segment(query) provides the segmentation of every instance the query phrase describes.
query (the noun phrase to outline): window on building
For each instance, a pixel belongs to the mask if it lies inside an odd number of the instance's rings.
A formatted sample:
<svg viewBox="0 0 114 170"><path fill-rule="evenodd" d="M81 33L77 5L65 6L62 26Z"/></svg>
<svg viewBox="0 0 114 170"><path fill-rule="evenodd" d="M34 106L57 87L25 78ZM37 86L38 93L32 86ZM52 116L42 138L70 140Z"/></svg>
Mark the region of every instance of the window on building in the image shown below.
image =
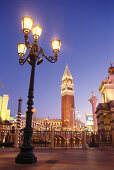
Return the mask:
<svg viewBox="0 0 114 170"><path fill-rule="evenodd" d="M69 90L73 91L73 89L69 87L67 87L67 90Z"/></svg>

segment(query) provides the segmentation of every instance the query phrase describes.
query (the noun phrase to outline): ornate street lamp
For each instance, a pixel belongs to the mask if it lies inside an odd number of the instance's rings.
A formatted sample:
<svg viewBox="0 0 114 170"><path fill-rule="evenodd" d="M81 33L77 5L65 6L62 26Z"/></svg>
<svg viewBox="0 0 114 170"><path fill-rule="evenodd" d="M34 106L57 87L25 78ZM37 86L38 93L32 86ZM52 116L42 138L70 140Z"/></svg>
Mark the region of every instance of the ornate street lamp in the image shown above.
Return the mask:
<svg viewBox="0 0 114 170"><path fill-rule="evenodd" d="M44 53L43 49L42 48L38 46L37 41L39 39L42 32L42 28L41 27L37 25L33 26L34 21L29 17L25 17L21 19L22 25L22 29L24 33L25 43L18 44L18 50L19 60L19 64L22 65L27 61L31 66L31 73L30 82L29 86L27 107L26 118L26 126L24 129L24 139L22 147L20 148L20 152L15 159L16 163L23 164L31 164L36 162L37 160L37 159L33 152L33 147L31 143L31 139L33 130L31 126L32 120L32 116L33 110L32 112L33 107L34 89L34 82L35 66L41 64L43 61L43 57L47 59L49 62L54 63L57 61L58 54L60 50L61 43L60 40L58 40L56 39L51 42L54 54L54 57L52 56L47 57ZM34 41L30 46L30 44L28 40L28 35L31 31L32 29ZM26 49L30 50L29 51L28 56L24 58L23 56L25 55Z"/></svg>

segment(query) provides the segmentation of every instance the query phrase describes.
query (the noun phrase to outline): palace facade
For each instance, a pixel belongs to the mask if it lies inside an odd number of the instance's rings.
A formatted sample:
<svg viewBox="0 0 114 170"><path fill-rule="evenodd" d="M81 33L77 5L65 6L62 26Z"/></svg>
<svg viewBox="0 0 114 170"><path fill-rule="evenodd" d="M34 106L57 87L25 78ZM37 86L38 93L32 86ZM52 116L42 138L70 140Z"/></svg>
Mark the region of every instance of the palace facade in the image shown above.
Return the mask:
<svg viewBox="0 0 114 170"><path fill-rule="evenodd" d="M98 127L98 131L101 143L102 142L111 142L113 147L114 147L114 68L111 64L111 66L108 70L108 74L109 73L107 78L103 80L102 81L99 90L100 94L101 92L102 103L99 103L96 109L96 114Z"/></svg>

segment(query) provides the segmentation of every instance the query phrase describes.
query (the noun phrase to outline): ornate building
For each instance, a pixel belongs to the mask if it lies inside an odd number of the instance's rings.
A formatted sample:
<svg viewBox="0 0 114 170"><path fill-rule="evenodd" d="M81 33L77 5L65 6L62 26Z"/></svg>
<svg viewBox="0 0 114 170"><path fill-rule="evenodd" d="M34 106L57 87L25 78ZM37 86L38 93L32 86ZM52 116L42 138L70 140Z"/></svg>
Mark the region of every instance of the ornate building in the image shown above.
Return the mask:
<svg viewBox="0 0 114 170"><path fill-rule="evenodd" d="M61 89L61 110L62 126L64 128L69 128L73 129L73 128L75 124L75 112L74 97L74 88L73 79L71 75L70 71L67 64L66 63L66 67L63 75Z"/></svg>
<svg viewBox="0 0 114 170"><path fill-rule="evenodd" d="M102 103L99 103L96 109L96 114L98 126L98 132L100 137L100 141L103 142L112 142L112 146L114 147L114 68L111 63L111 66L108 71L108 77L106 79L102 80L99 90L101 94L102 99Z"/></svg>
<svg viewBox="0 0 114 170"><path fill-rule="evenodd" d="M8 95L4 95L2 96L4 97L0 96L0 119L3 121L7 120L10 121L11 119L10 114L10 110L7 109L9 97Z"/></svg>

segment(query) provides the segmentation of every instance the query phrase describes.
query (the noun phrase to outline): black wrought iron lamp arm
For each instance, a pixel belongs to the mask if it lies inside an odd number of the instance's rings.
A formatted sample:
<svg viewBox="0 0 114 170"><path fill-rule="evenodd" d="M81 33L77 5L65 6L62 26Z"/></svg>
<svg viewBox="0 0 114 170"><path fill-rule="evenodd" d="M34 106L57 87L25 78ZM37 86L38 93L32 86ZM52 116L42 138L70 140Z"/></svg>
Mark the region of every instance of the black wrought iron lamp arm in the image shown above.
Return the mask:
<svg viewBox="0 0 114 170"><path fill-rule="evenodd" d="M41 55L41 56L46 58L49 62L54 63L57 61L57 57L58 57L56 52L54 56L55 57L51 56L47 57L44 52L42 48L43 47L38 47L38 56Z"/></svg>
<svg viewBox="0 0 114 170"><path fill-rule="evenodd" d="M45 57L49 62L54 63L58 60L57 59L58 56L56 52L54 56L55 57L51 56L47 57L44 52L42 47L40 47L37 45L37 41L34 41L31 45L31 47L29 41L28 42L28 37L25 33L25 44L28 50L29 48L30 50L28 56L26 58L22 58L22 55L19 59L19 64L22 65L23 65L27 60L29 64L32 65L32 60L31 55L34 54L37 61L38 59L38 61L42 58L39 56Z"/></svg>
<svg viewBox="0 0 114 170"><path fill-rule="evenodd" d="M25 34L24 36L25 42L25 46L26 44L27 49L31 49L30 42L29 44L28 38L28 34Z"/></svg>
<svg viewBox="0 0 114 170"><path fill-rule="evenodd" d="M19 59L19 63L20 65L24 65L24 63L28 60L29 56L29 55L25 58L20 57Z"/></svg>

